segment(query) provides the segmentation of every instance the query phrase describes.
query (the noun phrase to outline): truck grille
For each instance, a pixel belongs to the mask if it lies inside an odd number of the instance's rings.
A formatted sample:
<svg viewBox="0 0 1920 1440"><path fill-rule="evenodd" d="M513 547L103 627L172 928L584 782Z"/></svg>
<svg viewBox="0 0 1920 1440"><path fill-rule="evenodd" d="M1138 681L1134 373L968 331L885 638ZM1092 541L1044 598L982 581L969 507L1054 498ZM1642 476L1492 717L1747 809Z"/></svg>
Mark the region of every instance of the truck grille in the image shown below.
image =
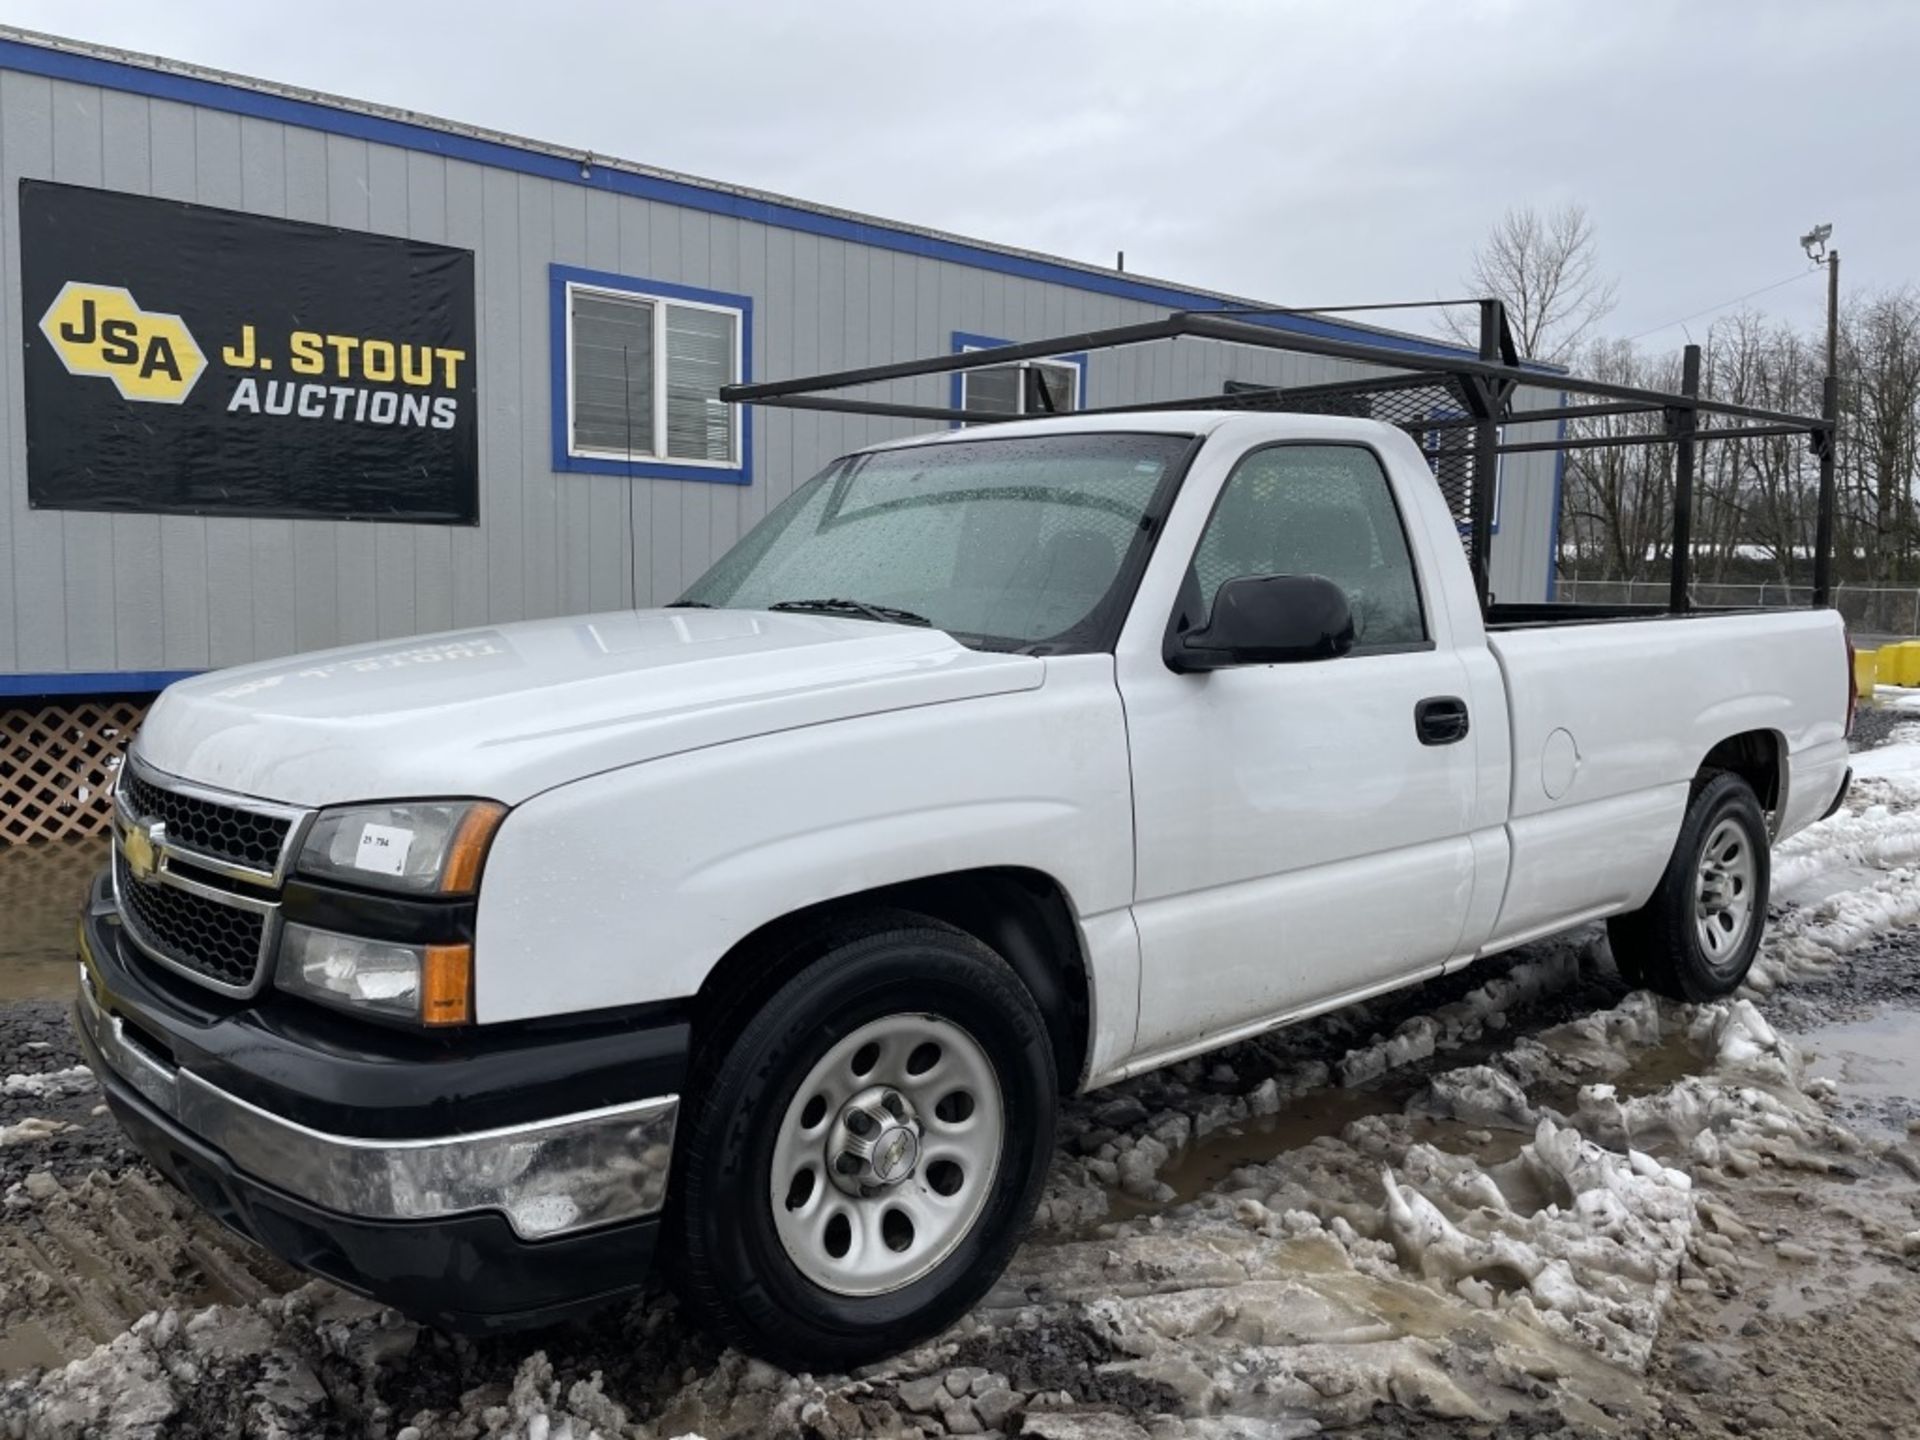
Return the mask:
<svg viewBox="0 0 1920 1440"><path fill-rule="evenodd" d="M131 818L161 820L172 843L212 859L265 872L276 871L291 825L289 820L164 789L143 779L130 765L121 769L117 784L122 803Z"/></svg>
<svg viewBox="0 0 1920 1440"><path fill-rule="evenodd" d="M133 878L124 856L116 846L114 857L115 878L123 922L140 946L181 971L230 990L248 990L254 985L261 967L269 917L163 883L143 883Z"/></svg>

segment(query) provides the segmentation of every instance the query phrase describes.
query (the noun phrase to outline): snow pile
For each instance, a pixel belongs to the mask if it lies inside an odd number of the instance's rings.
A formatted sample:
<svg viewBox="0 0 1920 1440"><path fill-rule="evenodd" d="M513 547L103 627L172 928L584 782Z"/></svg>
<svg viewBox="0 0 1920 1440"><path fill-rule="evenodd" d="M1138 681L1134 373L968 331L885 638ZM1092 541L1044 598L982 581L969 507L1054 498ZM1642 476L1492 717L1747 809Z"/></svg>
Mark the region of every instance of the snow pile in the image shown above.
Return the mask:
<svg viewBox="0 0 1920 1440"><path fill-rule="evenodd" d="M1772 921L1745 985L1761 995L1794 978L1818 975L1888 928L1920 922L1920 868L1904 866L1884 873L1862 887L1845 890L1818 903L1793 909Z"/></svg>
<svg viewBox="0 0 1920 1440"><path fill-rule="evenodd" d="M1342 1086L1358 1085L1404 1066L1462 1046L1505 1028L1509 1012L1571 987L1579 979L1583 957L1592 957L1592 949L1580 950L1564 945L1536 959L1513 966L1507 973L1485 983L1457 1001L1439 1008L1430 1015L1416 1016L1403 1023L1394 1034L1344 1055L1335 1068Z"/></svg>
<svg viewBox="0 0 1920 1440"><path fill-rule="evenodd" d="M0 1081L0 1096L10 1099L50 1100L84 1092L95 1087L97 1082L90 1069L82 1065L56 1071L27 1074L12 1074Z"/></svg>
<svg viewBox="0 0 1920 1440"><path fill-rule="evenodd" d="M1858 881L1826 897L1790 909L1772 921L1746 985L1762 996L1793 978L1821 975L1839 960L1890 927L1920 922L1920 726L1896 727L1896 742L1853 756L1856 781L1843 811L1789 838L1776 848L1772 876L1777 895L1822 877L1852 870L1862 871Z"/></svg>
<svg viewBox="0 0 1920 1440"><path fill-rule="evenodd" d="M1862 866L1884 868L1920 861L1920 809L1896 810L1891 803L1901 790L1889 781L1868 780L1860 782L1852 806L1782 841L1773 852L1771 879L1775 893L1786 892L1810 879L1847 867Z"/></svg>
<svg viewBox="0 0 1920 1440"><path fill-rule="evenodd" d="M1692 1180L1635 1150L1618 1155L1542 1117L1534 1140L1512 1161L1490 1170L1424 1145L1410 1150L1403 1184L1390 1168L1384 1174L1386 1226L1401 1266L1443 1284L1481 1308L1499 1307L1567 1338L1591 1344L1609 1359L1643 1369L1693 1228Z"/></svg>
<svg viewBox="0 0 1920 1440"><path fill-rule="evenodd" d="M32 1143L48 1139L70 1128L66 1123L38 1117L27 1117L15 1123L0 1125L0 1147L17 1144Z"/></svg>
<svg viewBox="0 0 1920 1440"><path fill-rule="evenodd" d="M406 1416L381 1399L382 1380L412 1357L429 1332L382 1308L317 1282L250 1307L213 1306L189 1314L173 1309L148 1314L113 1341L31 1385L17 1381L0 1394L0 1432L59 1440L139 1440L173 1434L295 1436L343 1433L392 1436L396 1440L635 1440L673 1434L634 1422L625 1407L605 1394L600 1375L561 1382L545 1352L536 1350L520 1363L510 1382L468 1390L450 1415L431 1408ZM791 1415L777 1433L798 1434ZM769 1371L796 1393L799 1384Z"/></svg>
<svg viewBox="0 0 1920 1440"><path fill-rule="evenodd" d="M1871 779L1887 780L1911 789L1920 785L1920 723L1903 723L1894 727L1885 742L1871 750L1857 753L1851 759L1856 780Z"/></svg>

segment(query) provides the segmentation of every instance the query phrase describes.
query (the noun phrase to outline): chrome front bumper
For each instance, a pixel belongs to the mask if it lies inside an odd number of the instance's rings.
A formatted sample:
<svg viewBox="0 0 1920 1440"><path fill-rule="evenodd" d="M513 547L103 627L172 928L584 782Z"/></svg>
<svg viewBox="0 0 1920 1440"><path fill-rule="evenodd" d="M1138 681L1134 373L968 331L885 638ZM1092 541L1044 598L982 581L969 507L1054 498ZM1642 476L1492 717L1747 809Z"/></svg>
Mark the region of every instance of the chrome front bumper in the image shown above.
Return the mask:
<svg viewBox="0 0 1920 1440"><path fill-rule="evenodd" d="M92 1052L122 1083L167 1119L220 1152L243 1174L324 1209L366 1220L426 1220L484 1211L499 1211L520 1239L538 1240L657 1213L664 1205L679 1097L663 1096L500 1129L427 1139L373 1140L324 1133L273 1114L157 1058L130 1036L119 1018L100 1008L83 960L76 1014Z"/></svg>

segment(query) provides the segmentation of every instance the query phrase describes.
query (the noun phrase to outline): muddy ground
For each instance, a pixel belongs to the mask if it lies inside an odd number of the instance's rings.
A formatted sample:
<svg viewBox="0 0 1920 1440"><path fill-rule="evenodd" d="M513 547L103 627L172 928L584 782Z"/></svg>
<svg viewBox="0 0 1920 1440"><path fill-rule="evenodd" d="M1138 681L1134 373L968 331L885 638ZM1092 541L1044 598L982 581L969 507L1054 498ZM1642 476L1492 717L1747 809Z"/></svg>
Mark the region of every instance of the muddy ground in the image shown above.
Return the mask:
<svg viewBox="0 0 1920 1440"><path fill-rule="evenodd" d="M1869 778L1837 819L1780 849L1774 922L1752 992L1727 1006L1681 1007L1628 992L1594 929L1072 1103L1036 1231L979 1312L939 1341L857 1376L794 1377L715 1348L661 1295L584 1324L480 1343L448 1340L283 1267L200 1219L125 1148L77 1064L59 999L68 921L0 912L0 1081L0 1435L481 1437L1028 1434L1067 1440L1351 1434L1406 1436L1920 1435L1920 871L1920 762L1913 777ZM0 854L0 892L35 896L51 888L8 873Z"/></svg>

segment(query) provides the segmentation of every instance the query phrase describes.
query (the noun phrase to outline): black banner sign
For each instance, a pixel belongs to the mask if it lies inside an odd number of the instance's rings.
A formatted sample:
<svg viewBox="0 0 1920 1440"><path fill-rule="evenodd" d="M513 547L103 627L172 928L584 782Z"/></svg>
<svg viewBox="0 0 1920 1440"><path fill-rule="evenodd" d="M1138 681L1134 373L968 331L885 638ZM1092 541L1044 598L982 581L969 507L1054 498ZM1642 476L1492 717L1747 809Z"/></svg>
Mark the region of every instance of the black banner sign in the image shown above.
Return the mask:
<svg viewBox="0 0 1920 1440"><path fill-rule="evenodd" d="M468 250L100 190L23 179L20 208L29 501L36 508L461 523L477 523L477 430L473 254Z"/></svg>

